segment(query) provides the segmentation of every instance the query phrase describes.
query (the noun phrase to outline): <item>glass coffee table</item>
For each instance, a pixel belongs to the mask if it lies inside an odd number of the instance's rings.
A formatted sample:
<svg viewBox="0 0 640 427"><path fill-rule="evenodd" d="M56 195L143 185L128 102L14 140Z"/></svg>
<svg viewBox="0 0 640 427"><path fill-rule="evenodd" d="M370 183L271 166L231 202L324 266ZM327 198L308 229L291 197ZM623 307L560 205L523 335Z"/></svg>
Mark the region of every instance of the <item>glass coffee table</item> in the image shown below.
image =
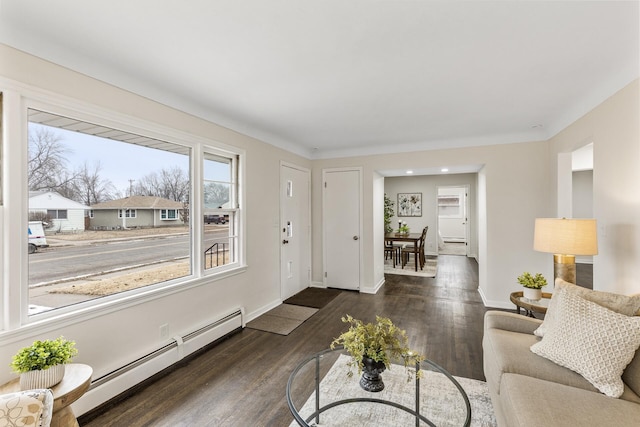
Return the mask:
<svg viewBox="0 0 640 427"><path fill-rule="evenodd" d="M290 375L286 391L287 402L294 419L290 426L418 426L469 426L471 421L471 408L467 394L453 376L432 361L426 360L415 368L422 370L422 376L418 379L414 374L408 382L408 374L401 361L396 362L391 368L382 373L385 389L380 392L367 392L360 387L357 366L350 378L347 374L350 357L343 348L322 351L311 356L301 362Z"/></svg>

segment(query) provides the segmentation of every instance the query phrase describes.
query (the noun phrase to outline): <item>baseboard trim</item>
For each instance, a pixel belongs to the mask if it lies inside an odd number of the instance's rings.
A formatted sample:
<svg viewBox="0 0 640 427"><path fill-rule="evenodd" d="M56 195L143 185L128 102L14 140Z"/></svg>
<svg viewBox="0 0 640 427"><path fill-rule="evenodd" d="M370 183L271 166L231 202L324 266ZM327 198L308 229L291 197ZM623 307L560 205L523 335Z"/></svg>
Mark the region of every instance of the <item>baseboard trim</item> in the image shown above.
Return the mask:
<svg viewBox="0 0 640 427"><path fill-rule="evenodd" d="M193 360L222 342L242 331L243 327L239 327L188 355L158 372L134 385L126 390L77 417L79 426L90 422L117 406L121 403L141 390L149 386L172 372L189 363Z"/></svg>

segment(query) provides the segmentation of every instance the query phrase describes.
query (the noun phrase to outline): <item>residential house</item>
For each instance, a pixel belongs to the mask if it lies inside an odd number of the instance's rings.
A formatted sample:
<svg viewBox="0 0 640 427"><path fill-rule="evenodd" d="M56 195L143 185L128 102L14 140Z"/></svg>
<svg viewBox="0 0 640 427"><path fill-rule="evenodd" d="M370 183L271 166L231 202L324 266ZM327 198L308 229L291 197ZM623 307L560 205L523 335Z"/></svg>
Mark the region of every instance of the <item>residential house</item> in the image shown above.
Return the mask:
<svg viewBox="0 0 640 427"><path fill-rule="evenodd" d="M40 315L36 323L24 316L26 302L22 298L27 250L3 251L3 330L0 334L0 360L8 361L17 349L43 336L64 336L78 341L79 361L94 367L94 379L104 379L73 406L77 414L84 413L241 324L228 315L243 312L243 322L256 317L283 301L282 241L299 230L280 216L286 197L308 191L309 235L307 286L332 286L325 260L330 251L356 257L358 292L376 293L384 283L383 204L385 177L413 172L437 174L445 166L453 173L471 173L475 200L471 253L478 257L480 293L487 307L512 308L508 295L519 288L515 278L523 271L537 271L552 277L552 256L532 251L534 218L565 216L571 197L571 152L593 143L593 215L598 221L600 253L594 257L594 289L628 294L640 292L640 123L637 2L464 2L411 2L417 13L403 14L405 2L363 2L360 6L330 3L298 20L284 18L307 9L253 3L261 10L243 11L234 19L212 10L202 13L190 8L172 8L171 25L160 25L165 9L129 11L128 16L141 15L131 30L116 8L78 5L62 10L42 2L30 10L27 1L3 4L0 26L0 89L2 96L3 243L21 242L27 214L24 185L27 114L46 112L147 137L146 146L162 147L160 135L192 158L193 172L191 211L202 217L203 160L229 159L238 183L237 202L230 209L237 259L223 269L207 272L200 257L201 224L193 224L193 273L181 281L126 295L127 299L109 298ZM356 251L347 252L341 244L326 248L325 183L333 172L352 171L357 181L341 214L356 214L359 228L346 241L357 242ZM254 51L239 51L220 58L216 37L180 37L191 28L216 30L220 27L208 20L222 18L224 32L239 27L238 40ZM279 125L268 126L279 116L292 132L304 124L318 124L311 133L319 149L300 147L281 136L271 138ZM110 375L181 337L215 324L210 331L109 381ZM370 126L385 134L386 144L372 145L369 132L350 146L336 134ZM434 127L454 123L440 135L429 135L433 143L420 144L423 134L411 134L412 124L424 121ZM434 44L429 33L412 38L413 31L442 29L440 25L455 25L459 34L444 34ZM164 38L144 40L145 18L165 30ZM201 70L227 72L220 83L210 75L198 84L193 75ZM511 115L516 108L543 100L529 118ZM288 105L278 102L308 87L319 89ZM456 88L467 80L474 82L460 99L444 89ZM166 66L145 68L153 53L160 50ZM578 89L590 70L603 70L602 78ZM593 52L575 49L570 36L579 34ZM613 63L619 50L629 53L629 66ZM482 115L496 106L506 107L492 120ZM309 184L287 186L289 172ZM486 135L492 124L506 125L500 135ZM421 84L436 80L428 94L417 93ZM296 50L289 56L277 56L286 45ZM254 116L245 113L253 100L258 107ZM255 31L280 31L273 39ZM0 373L0 382L13 378L7 370ZM118 35L131 38L122 44L111 40ZM421 58L420 68L412 67L411 58ZM257 66L284 67L254 72ZM201 17L208 19L201 27L192 24ZM554 119L554 126L539 126L540 122ZM436 101L420 108L419 99ZM319 27L330 31L314 38ZM364 101L355 109L347 101ZM561 64L565 77L554 74ZM224 44L235 40L225 32ZM190 50L198 59L188 61Z"/></svg>
<svg viewBox="0 0 640 427"><path fill-rule="evenodd" d="M29 191L29 214L37 213L46 216L51 219L52 223L47 228L54 232L77 232L85 230L85 217L89 207L64 197L57 193L52 191Z"/></svg>
<svg viewBox="0 0 640 427"><path fill-rule="evenodd" d="M173 226L184 224L182 203L154 196L132 196L120 199L112 200L92 205L89 212L90 222L89 229L118 229Z"/></svg>

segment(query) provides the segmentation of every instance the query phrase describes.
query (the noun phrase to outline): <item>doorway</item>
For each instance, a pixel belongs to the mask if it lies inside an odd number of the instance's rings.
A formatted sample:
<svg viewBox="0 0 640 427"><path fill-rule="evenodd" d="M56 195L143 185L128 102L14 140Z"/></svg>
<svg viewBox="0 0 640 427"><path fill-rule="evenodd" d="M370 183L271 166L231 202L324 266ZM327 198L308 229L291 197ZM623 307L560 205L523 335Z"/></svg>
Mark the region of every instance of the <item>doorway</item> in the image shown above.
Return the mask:
<svg viewBox="0 0 640 427"><path fill-rule="evenodd" d="M281 298L284 300L307 288L311 280L311 245L310 170L293 165L282 163L280 175L280 249Z"/></svg>
<svg viewBox="0 0 640 427"><path fill-rule="evenodd" d="M360 284L362 241L360 237L362 233L362 168L323 169L323 252L324 264L323 282L325 287L353 290L360 290Z"/></svg>
<svg viewBox="0 0 640 427"><path fill-rule="evenodd" d="M468 255L469 230L468 209L468 186L438 186L437 192L438 228L438 254L443 255Z"/></svg>

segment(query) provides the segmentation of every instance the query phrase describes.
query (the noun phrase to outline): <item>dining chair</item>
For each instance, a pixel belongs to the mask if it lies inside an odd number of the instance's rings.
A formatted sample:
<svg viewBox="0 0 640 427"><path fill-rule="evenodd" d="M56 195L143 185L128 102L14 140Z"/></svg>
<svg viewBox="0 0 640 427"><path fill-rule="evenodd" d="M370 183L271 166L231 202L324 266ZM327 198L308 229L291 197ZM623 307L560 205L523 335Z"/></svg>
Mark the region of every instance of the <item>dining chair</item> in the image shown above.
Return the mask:
<svg viewBox="0 0 640 427"><path fill-rule="evenodd" d="M426 259L424 250L428 226L425 226L423 230L420 238L417 243L418 247L418 261L421 271L425 265ZM410 255L415 254L413 246L405 245L401 250L400 256L402 265L402 269L409 261Z"/></svg>
<svg viewBox="0 0 640 427"><path fill-rule="evenodd" d="M389 256L392 260L394 269L396 266L396 264L400 262L400 251L402 247L394 244L394 242L385 240L384 246L385 256L385 260L387 260Z"/></svg>

